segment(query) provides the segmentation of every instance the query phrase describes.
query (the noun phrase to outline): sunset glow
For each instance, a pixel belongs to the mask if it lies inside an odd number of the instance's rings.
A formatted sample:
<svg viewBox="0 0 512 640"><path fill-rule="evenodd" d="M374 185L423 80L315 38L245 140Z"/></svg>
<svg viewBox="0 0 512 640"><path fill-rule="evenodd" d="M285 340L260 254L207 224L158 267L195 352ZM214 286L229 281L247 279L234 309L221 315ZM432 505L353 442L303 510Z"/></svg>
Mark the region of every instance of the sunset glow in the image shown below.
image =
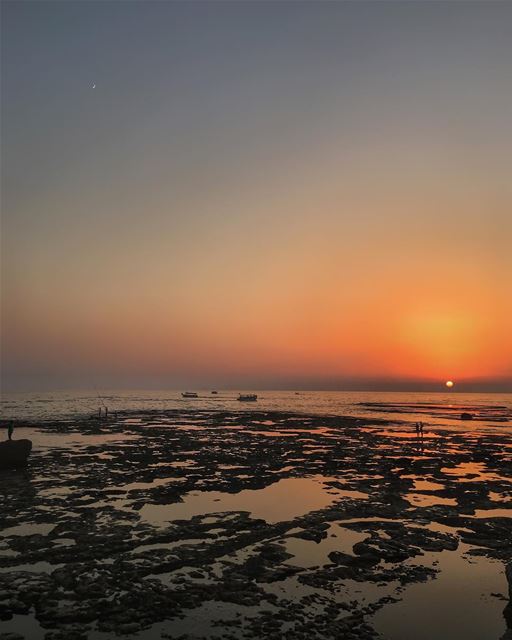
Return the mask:
<svg viewBox="0 0 512 640"><path fill-rule="evenodd" d="M511 6L497 3L485 12L479 4L397 3L240 3L107 3L34 3L7 3L4 36L2 250L2 383L10 388L110 385L197 385L308 388L387 385L437 388L447 371L458 380L457 391L476 385L506 389L512 378L512 300L510 160L512 91L508 78L511 46L504 27ZM142 38L135 56L132 43L139 30L155 37ZM79 40L72 28L54 28L84 23Z"/></svg>

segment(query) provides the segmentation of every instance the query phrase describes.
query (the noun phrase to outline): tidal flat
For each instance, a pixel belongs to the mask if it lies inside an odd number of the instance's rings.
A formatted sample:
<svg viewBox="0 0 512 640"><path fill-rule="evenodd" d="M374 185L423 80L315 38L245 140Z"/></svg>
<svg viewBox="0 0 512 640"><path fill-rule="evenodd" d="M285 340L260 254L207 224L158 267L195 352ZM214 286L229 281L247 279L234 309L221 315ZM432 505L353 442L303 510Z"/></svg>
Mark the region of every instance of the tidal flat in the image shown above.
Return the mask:
<svg viewBox="0 0 512 640"><path fill-rule="evenodd" d="M15 437L32 439L33 449L27 469L0 471L2 503L0 518L0 639L61 640L153 639L275 639L508 640L512 638L512 434L509 429L454 431L433 427L418 437L411 423L349 417L308 415L269 411L188 410L120 411L108 419L72 418L16 423Z"/></svg>

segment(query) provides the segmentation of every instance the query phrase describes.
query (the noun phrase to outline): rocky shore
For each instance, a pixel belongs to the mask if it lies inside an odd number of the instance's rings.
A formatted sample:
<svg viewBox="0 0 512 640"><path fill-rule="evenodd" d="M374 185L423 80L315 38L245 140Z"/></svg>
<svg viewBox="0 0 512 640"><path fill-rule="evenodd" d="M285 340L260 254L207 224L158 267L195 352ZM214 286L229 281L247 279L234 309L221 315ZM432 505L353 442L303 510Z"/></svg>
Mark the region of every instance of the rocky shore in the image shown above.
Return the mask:
<svg viewBox="0 0 512 640"><path fill-rule="evenodd" d="M512 586L512 437L510 433L429 431L421 440L407 424L398 428L381 421L262 412L149 411L119 413L109 420L85 419L16 424L16 433L38 434L27 470L1 471L0 558L0 639L37 636L46 640L128 638L204 638L367 639L379 637L373 614L401 599L409 585L437 579L436 556L446 552L461 553L472 563L483 557L498 564ZM491 596L498 601L504 637L509 639L512 617L506 589ZM275 499L272 490L285 486L284 498ZM28 619L37 632L26 633ZM300 494L292 505L294 486ZM313 507L301 512L301 503Z"/></svg>

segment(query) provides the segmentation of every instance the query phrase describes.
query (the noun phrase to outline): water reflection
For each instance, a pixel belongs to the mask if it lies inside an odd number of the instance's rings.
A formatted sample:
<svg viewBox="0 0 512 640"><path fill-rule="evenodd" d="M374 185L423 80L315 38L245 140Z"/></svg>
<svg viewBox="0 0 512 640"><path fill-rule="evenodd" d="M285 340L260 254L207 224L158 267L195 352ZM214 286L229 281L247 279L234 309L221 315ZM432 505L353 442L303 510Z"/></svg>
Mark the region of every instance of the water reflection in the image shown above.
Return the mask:
<svg viewBox="0 0 512 640"><path fill-rule="evenodd" d="M166 505L145 504L140 512L141 518L153 524L164 524L171 520L189 519L197 515L235 511L248 511L253 518L261 518L269 522L276 522L288 520L328 506L336 500L345 497L352 498L368 497L360 492L340 490L325 484L327 478L290 478L281 480L263 489L257 490L244 490L234 494L216 491L191 493L184 496L184 502Z"/></svg>
<svg viewBox="0 0 512 640"><path fill-rule="evenodd" d="M349 554L353 554L353 546L357 543L367 538L367 534L342 527L334 523L326 531L326 537L319 542L292 537L285 539L284 544L286 551L294 556L286 563L303 567L321 566L329 563L329 552L338 551Z"/></svg>
<svg viewBox="0 0 512 640"><path fill-rule="evenodd" d="M464 640L488 640L500 638L506 632L506 625L502 614L504 602L491 594L506 594L507 585L502 564L484 557L472 558L470 563L458 552L444 551L435 554L427 554L422 560L423 564L436 562L440 573L435 580L407 587L401 602L382 608L374 617L375 628L388 640L429 640L445 638L464 638ZM468 547L462 546L461 552L467 551Z"/></svg>

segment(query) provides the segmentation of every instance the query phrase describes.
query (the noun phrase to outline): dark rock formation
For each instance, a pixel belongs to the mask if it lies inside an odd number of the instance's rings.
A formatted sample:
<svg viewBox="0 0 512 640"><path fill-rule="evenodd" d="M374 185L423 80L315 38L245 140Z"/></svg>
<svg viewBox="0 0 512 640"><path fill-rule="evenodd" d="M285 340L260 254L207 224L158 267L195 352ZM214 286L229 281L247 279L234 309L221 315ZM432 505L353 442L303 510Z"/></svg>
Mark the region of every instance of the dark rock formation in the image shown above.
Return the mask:
<svg viewBox="0 0 512 640"><path fill-rule="evenodd" d="M366 425L361 419L265 412L158 410L123 412L109 421L75 418L21 425L53 433L89 435L66 447L47 447L30 458L30 473L4 473L6 499L0 512L5 529L27 526L25 534L4 536L0 558L0 640L4 640L1 621L31 615L46 632L45 640L86 640L92 626L113 639L166 623L161 637L190 639L203 603L213 603L216 636L226 638L306 640L370 640L377 637L371 626L374 612L401 597L405 586L435 578L440 569L431 556L445 550L512 563L512 507L507 500L511 485L510 449L512 437L508 430L462 432L434 428L425 435L425 453L420 453L416 438L396 437L377 422ZM315 478L307 490L323 496L309 508L269 509L269 523L260 518L257 491L284 479ZM172 503L185 502L192 492L235 494L249 489L243 511L233 511L224 502L206 501L204 512L189 517ZM155 509L155 517L142 508L168 504L168 509ZM34 565L44 560L50 572L39 572ZM507 604L505 585L495 597ZM511 622L502 640L512 640ZM488 517L475 517L475 510L489 511ZM471 548L456 552L460 540ZM512 605L508 605L504 616L512 618ZM223 610L236 612L234 617L224 615ZM511 567L506 575L512 584Z"/></svg>
<svg viewBox="0 0 512 640"><path fill-rule="evenodd" d="M28 458L32 448L32 442L27 439L22 439L18 440L7 440L0 443L0 468L12 468L26 466Z"/></svg>
<svg viewBox="0 0 512 640"><path fill-rule="evenodd" d="M506 620L509 630L512 630L512 562L506 566L506 576L508 581L509 597L509 602L507 606L504 611L504 616Z"/></svg>

